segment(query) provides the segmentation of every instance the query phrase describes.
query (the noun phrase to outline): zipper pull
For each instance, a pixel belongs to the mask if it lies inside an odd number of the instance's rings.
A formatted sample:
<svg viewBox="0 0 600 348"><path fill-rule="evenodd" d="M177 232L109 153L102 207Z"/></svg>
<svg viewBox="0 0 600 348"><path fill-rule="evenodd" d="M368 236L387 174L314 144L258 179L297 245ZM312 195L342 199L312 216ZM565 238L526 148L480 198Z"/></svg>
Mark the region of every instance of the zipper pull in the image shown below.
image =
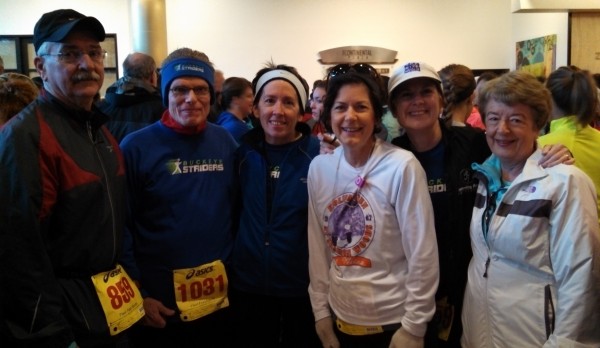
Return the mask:
<svg viewBox="0 0 600 348"><path fill-rule="evenodd" d="M488 269L490 262L490 260L489 255L485 263L485 270L483 276L485 278L487 278Z"/></svg>

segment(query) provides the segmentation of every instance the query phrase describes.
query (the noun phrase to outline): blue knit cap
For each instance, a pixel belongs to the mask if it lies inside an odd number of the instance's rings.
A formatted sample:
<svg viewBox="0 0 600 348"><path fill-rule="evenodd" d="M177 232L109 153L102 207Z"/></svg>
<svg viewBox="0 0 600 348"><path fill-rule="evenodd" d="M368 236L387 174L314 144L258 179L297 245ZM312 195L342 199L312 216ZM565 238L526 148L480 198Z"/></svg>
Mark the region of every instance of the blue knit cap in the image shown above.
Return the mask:
<svg viewBox="0 0 600 348"><path fill-rule="evenodd" d="M204 79L209 85L211 100L211 104L215 101L214 82L214 68L209 64L199 59L186 57L173 60L161 69L161 88L164 106L168 108L168 94L171 84L176 78L183 77L198 77Z"/></svg>

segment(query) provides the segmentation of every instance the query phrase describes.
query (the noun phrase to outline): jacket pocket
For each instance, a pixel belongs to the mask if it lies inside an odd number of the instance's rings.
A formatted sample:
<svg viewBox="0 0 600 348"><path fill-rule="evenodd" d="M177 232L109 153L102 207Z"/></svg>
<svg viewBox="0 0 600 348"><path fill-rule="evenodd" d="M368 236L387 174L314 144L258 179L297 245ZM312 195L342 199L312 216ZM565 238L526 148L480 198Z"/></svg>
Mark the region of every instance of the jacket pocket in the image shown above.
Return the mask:
<svg viewBox="0 0 600 348"><path fill-rule="evenodd" d="M544 289L544 315L546 335L547 340L554 331L555 321L555 310L552 298L551 285L546 285Z"/></svg>

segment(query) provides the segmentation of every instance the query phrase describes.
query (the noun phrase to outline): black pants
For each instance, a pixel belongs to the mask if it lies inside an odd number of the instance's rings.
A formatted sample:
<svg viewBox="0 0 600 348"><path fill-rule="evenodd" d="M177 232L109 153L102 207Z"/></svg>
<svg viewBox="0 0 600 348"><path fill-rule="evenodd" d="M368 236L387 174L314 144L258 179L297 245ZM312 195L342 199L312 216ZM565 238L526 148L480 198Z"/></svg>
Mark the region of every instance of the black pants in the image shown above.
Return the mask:
<svg viewBox="0 0 600 348"><path fill-rule="evenodd" d="M268 296L246 293L230 289L230 300L235 313L236 347L261 348L279 347L284 348L318 348L322 347L315 330L315 323L308 295L304 297L282 297Z"/></svg>
<svg viewBox="0 0 600 348"><path fill-rule="evenodd" d="M144 326L139 323L133 326L128 332L133 348L160 347L178 348L179 347L187 348L194 347L214 347L225 348L234 347L233 340L232 311L230 307L219 310L206 316L190 322L168 322L165 328L161 329Z"/></svg>

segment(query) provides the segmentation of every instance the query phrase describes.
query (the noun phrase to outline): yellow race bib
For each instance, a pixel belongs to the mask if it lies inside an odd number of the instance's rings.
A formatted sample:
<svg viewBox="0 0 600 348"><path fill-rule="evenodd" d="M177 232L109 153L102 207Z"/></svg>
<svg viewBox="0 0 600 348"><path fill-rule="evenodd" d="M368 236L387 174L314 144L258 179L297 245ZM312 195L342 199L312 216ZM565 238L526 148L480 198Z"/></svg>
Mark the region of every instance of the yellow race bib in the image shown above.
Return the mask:
<svg viewBox="0 0 600 348"><path fill-rule="evenodd" d="M176 302L180 313L180 318L184 321L191 321L212 313L222 308L228 307L229 303L227 295L228 285L228 281L224 265L220 260L218 260L193 268L179 269L173 271Z"/></svg>
<svg viewBox="0 0 600 348"><path fill-rule="evenodd" d="M128 328L144 316L143 299L138 289L125 271L122 266L117 264L116 268L110 271L99 273L91 277L104 312L111 335L116 335Z"/></svg>

